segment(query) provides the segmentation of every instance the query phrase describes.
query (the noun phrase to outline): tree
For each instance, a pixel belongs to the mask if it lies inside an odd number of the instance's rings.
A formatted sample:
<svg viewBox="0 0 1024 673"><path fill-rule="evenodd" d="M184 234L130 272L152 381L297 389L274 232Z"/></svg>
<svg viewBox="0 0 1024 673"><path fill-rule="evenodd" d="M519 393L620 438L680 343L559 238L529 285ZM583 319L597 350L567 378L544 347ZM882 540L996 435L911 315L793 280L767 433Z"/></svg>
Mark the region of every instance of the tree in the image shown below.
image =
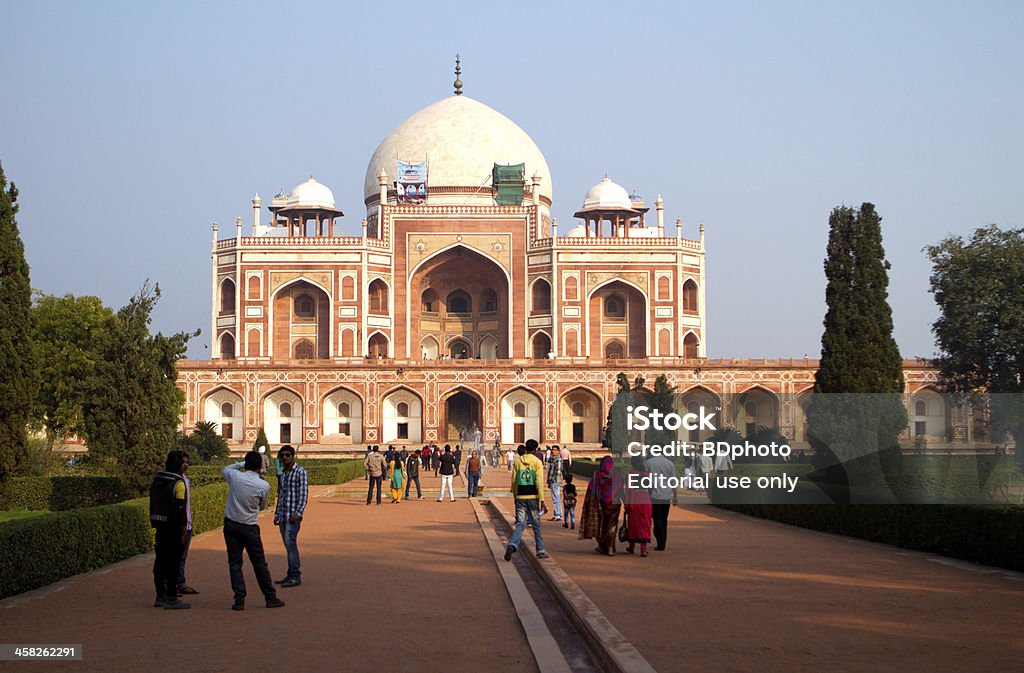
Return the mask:
<svg viewBox="0 0 1024 673"><path fill-rule="evenodd" d="M258 432L257 437L251 449L251 450L256 451L261 447L266 447L269 452L270 445L264 429L261 425Z"/></svg>
<svg viewBox="0 0 1024 673"><path fill-rule="evenodd" d="M871 203L863 203L858 211L848 207L835 207L829 218L830 231L825 262L827 311L824 321L821 359L807 413L809 441L816 452L819 464L836 461L846 464L848 473L862 477L878 477L883 469L891 470L897 467L900 454L898 435L907 425L906 410L900 397L903 387L902 359L892 335L893 324L887 294L889 264L885 259L881 233L881 219Z"/></svg>
<svg viewBox="0 0 1024 673"><path fill-rule="evenodd" d="M18 190L12 181L9 189L3 169L0 164L0 482L5 481L10 474L27 456L27 429L36 393L38 382L32 343L31 288L29 270L16 220Z"/></svg>
<svg viewBox="0 0 1024 673"><path fill-rule="evenodd" d="M176 361L183 356L189 339L199 334L178 333L168 337L160 333L151 336L149 329L152 311L160 296L159 288L147 282L125 307L109 318L96 341L101 358L85 383L85 401L82 408L84 435L91 454L118 466L129 486L141 489L148 483L153 471L160 468L168 450L174 448L176 432L185 397L176 384Z"/></svg>
<svg viewBox="0 0 1024 673"><path fill-rule="evenodd" d="M97 348L102 330L114 313L96 297L76 297L70 294L60 297L37 293L33 304L35 350L40 376L40 383L33 415L35 424L45 430L49 447L68 436L82 433L82 407L84 400L84 384L92 374L101 356Z"/></svg>
<svg viewBox="0 0 1024 673"><path fill-rule="evenodd" d="M675 413L675 395L676 387L670 385L666 374L661 374L656 378L653 391L647 395L649 407L656 409L664 414ZM645 434L645 443L663 445L671 442L677 439L677 430L661 429L650 428Z"/></svg>
<svg viewBox="0 0 1024 673"><path fill-rule="evenodd" d="M217 423L206 421L199 421L194 425L193 432L187 436L185 444L200 461L208 463L211 459L228 455L227 441L218 433Z"/></svg>
<svg viewBox="0 0 1024 673"><path fill-rule="evenodd" d="M949 237L925 250L933 266L930 285L941 314L932 327L940 353L934 362L947 389L955 393L975 393L982 391L991 395L991 425L996 436L1008 433L1015 439L1017 464L1024 466L1024 342L1024 229L1001 230L995 225L976 229L968 242L959 236Z"/></svg>

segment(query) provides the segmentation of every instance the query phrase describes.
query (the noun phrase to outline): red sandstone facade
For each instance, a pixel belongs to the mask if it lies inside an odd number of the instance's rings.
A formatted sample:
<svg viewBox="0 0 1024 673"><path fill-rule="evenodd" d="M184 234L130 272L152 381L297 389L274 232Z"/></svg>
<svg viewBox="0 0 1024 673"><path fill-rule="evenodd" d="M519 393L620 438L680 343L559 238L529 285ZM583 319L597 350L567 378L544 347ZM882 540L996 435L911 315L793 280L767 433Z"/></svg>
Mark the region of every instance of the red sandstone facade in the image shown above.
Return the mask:
<svg viewBox="0 0 1024 673"><path fill-rule="evenodd" d="M311 179L271 202L272 224L264 227L257 195L252 233L245 237L239 220L232 237L220 239L214 225L212 280L213 360L179 363L179 383L188 398L183 427L212 420L235 446L251 445L262 426L272 444L291 443L331 451L371 443L415 444L458 441L459 431L476 425L484 442L518 443L531 436L542 442L598 447L619 371L652 382L663 372L688 400L721 408L720 424L736 427L775 426L798 446L804 442L803 404L813 383L816 361L706 360L704 227L686 239L677 220L675 235L666 235L662 199L657 198L657 221L648 226L646 204L606 178L590 189L577 216L583 223L561 236L551 214L550 178L543 156L519 128L482 104L457 95L418 112L382 142L368 167L361 237L334 236L337 211L331 190ZM916 431L936 443L969 438L971 424L956 420L933 388L935 372L908 361L906 399ZM427 194L424 204L404 204L388 171L395 158L427 160ZM499 163L525 163L520 202L497 206L498 190L480 183L478 174Z"/></svg>

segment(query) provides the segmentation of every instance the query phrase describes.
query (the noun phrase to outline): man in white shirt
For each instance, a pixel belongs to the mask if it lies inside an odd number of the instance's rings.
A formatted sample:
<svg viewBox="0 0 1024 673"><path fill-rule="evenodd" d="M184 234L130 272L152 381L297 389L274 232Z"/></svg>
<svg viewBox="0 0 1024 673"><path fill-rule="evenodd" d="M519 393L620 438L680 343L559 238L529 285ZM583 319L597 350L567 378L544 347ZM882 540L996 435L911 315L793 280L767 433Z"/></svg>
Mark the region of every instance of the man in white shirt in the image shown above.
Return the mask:
<svg viewBox="0 0 1024 673"><path fill-rule="evenodd" d="M254 450L246 454L244 462L237 463L224 467L221 472L229 487L225 510L224 533L228 556L230 577L234 596L233 610L244 610L246 593L245 581L242 569L242 550L247 552L268 608L283 607L284 603L277 596L267 564L257 519L260 511L268 506L270 485L258 475L263 466L262 456Z"/></svg>
<svg viewBox="0 0 1024 673"><path fill-rule="evenodd" d="M676 471L674 463L664 456L651 456L644 464L646 471L650 472L655 481L654 486L650 491L650 496L652 507L653 530L656 543L655 551L665 551L667 538L667 524L670 507L675 495L675 490L659 480L675 479Z"/></svg>

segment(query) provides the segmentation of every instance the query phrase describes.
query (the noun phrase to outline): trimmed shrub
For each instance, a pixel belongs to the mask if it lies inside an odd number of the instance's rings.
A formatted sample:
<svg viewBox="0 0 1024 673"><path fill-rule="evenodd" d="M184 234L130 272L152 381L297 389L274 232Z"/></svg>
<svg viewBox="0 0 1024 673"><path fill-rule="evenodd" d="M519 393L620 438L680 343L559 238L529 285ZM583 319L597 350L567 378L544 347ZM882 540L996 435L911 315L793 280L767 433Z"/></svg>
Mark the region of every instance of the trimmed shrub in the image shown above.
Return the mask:
<svg viewBox="0 0 1024 673"><path fill-rule="evenodd" d="M130 495L121 479L114 477L87 476L59 477L23 477L11 479L0 493L0 509L22 508L32 510L49 510L55 512L115 503L125 500Z"/></svg>
<svg viewBox="0 0 1024 673"><path fill-rule="evenodd" d="M890 545L962 559L982 564L1024 571L1024 508L1013 505L796 505L730 504L717 506L751 515L811 529L865 539Z"/></svg>
<svg viewBox="0 0 1024 673"><path fill-rule="evenodd" d="M153 549L154 532L149 524L149 498L139 498L118 503L47 514L0 523L0 598L17 594L139 554ZM216 468L216 483L197 484L210 475L193 475L190 467L193 530L196 534L222 527L228 486L220 477L220 468ZM307 466L310 485L335 484L363 476L362 460L351 460L339 464ZM270 502L276 498L277 480L271 475L267 480L271 487Z"/></svg>

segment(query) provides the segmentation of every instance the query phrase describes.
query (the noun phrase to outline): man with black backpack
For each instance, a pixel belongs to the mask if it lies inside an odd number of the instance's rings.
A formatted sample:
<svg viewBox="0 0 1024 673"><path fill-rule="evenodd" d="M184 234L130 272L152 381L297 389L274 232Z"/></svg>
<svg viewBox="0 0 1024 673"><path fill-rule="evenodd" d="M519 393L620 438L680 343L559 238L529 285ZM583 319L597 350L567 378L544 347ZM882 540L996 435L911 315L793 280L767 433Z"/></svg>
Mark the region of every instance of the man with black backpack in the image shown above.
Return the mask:
<svg viewBox="0 0 1024 673"><path fill-rule="evenodd" d="M550 558L545 551L541 529L539 504L544 498L543 485L544 468L541 462L532 452L537 446L537 442L531 439L523 446L518 447L518 455L513 466L511 490L515 498L516 516L516 526L505 550L504 559L508 562L517 550L528 520L532 526L535 539L536 558L541 559Z"/></svg>
<svg viewBox="0 0 1024 673"><path fill-rule="evenodd" d="M182 450L173 450L168 453L165 463L165 469L156 474L150 488L150 524L155 530L155 559L153 569L156 597L154 607L169 609L189 609L191 605L179 599L177 593L177 579L188 526L186 506L186 489L182 474L187 466L187 456Z"/></svg>

